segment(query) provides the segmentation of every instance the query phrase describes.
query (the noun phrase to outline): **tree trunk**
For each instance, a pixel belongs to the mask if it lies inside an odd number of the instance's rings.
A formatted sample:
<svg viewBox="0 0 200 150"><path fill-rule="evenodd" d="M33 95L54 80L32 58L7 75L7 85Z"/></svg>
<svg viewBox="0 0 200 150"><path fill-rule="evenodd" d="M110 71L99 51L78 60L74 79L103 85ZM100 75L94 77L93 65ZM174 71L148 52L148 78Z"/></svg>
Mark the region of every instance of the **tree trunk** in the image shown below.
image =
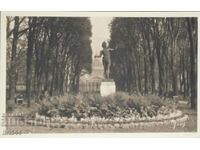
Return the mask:
<svg viewBox="0 0 200 150"><path fill-rule="evenodd" d="M156 45L156 49L157 57L158 65L159 79L159 96L162 96L163 94L164 83L163 82L163 63L161 57L160 44L157 40Z"/></svg>
<svg viewBox="0 0 200 150"><path fill-rule="evenodd" d="M177 74L174 66L175 64L175 62L174 58L175 54L174 54L176 50L176 42L175 41L177 40L173 39L172 38L171 49L171 64L172 78L172 84L173 92L176 96L177 92Z"/></svg>
<svg viewBox="0 0 200 150"><path fill-rule="evenodd" d="M32 73L32 60L33 56L34 42L34 38L35 28L36 18L29 18L29 28L28 41L27 56L27 68L26 83L26 93L27 103L28 105L26 106L30 107L31 101L30 103L31 95L31 89Z"/></svg>
<svg viewBox="0 0 200 150"><path fill-rule="evenodd" d="M194 41L193 41L195 37L193 37L193 31L196 30L192 28L192 22L194 18L188 18L187 20L188 26L188 30L190 45L190 63L191 67L190 74L190 84L191 92L190 90L191 94L191 107L192 109L196 109L197 107L197 83L195 71L196 67L195 62L195 51L197 51L193 48L195 48Z"/></svg>
<svg viewBox="0 0 200 150"><path fill-rule="evenodd" d="M147 69L148 71L147 66L147 58L146 57L147 53L146 50L147 52L146 48L146 44L144 41L143 45L144 43L143 51L144 49L144 54L143 58L144 62L144 83L145 91L144 89L145 94L148 94L148 73ZM144 39L144 36L143 37Z"/></svg>
<svg viewBox="0 0 200 150"><path fill-rule="evenodd" d="M19 17L15 17L14 20L15 20L13 34L12 49L11 63L10 72L9 88L9 92L10 92L9 94L11 106L11 109L15 101L16 87L16 57L17 45L18 39L19 23Z"/></svg>
<svg viewBox="0 0 200 150"><path fill-rule="evenodd" d="M151 92L154 93L155 91L155 80L154 75L155 77L154 73L155 63L154 54L154 50L152 50L150 44L150 40L148 36L147 40L147 44L149 53L150 67L151 72L150 70L151 78Z"/></svg>

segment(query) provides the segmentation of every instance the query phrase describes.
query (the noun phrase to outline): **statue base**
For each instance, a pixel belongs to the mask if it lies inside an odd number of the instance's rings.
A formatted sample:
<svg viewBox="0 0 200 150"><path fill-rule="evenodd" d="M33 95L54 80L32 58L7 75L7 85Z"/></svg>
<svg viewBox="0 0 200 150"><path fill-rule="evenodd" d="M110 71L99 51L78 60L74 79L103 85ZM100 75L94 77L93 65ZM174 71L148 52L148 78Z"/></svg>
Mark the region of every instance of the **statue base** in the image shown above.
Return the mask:
<svg viewBox="0 0 200 150"><path fill-rule="evenodd" d="M115 93L116 91L116 86L114 80L110 79L105 79L101 82L100 89L100 95L103 96L107 96Z"/></svg>

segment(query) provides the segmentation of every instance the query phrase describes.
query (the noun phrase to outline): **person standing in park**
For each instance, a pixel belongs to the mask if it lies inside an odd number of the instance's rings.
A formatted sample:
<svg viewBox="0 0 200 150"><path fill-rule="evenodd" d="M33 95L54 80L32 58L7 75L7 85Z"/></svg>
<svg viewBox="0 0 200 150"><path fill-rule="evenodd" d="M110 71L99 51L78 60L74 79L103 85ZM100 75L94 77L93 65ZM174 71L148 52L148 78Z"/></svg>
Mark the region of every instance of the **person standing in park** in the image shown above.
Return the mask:
<svg viewBox="0 0 200 150"><path fill-rule="evenodd" d="M111 51L115 49L112 49L108 47L106 42L104 41L102 44L102 46L103 50L101 50L99 55L95 55L95 59L97 57L102 57L103 54L102 63L103 61L104 71L104 75L106 79L109 79L110 71L111 62L111 58L110 54L111 56Z"/></svg>

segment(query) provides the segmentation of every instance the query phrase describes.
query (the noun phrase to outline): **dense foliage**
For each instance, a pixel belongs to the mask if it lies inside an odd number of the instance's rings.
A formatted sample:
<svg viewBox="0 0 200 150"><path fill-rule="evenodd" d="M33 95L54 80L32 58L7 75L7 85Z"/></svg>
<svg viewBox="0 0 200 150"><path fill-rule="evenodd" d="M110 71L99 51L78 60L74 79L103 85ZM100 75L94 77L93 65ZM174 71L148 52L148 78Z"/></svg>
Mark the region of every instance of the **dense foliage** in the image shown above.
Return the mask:
<svg viewBox="0 0 200 150"><path fill-rule="evenodd" d="M118 117L121 118L127 118L131 117L142 118L150 118L155 117L159 115L167 115L174 112L176 108L175 102L171 100L163 100L157 96L153 95L145 96L130 95L127 93L118 92L118 93L106 97L102 97L98 94L84 94L86 95L80 94L75 96L73 95L67 95L60 97L57 96L49 98L46 98L42 101L38 103L33 105L33 109L30 108L25 110L19 107L17 111L29 114L34 117L37 112L40 116L52 117L60 117L75 118L76 120L80 120L85 118L89 118L96 117L110 119Z"/></svg>
<svg viewBox="0 0 200 150"><path fill-rule="evenodd" d="M16 84L21 84L26 86L26 98L28 101L28 105L30 105L30 99L41 99L45 95L61 95L66 92L74 92L78 91L79 85L79 78L82 70L84 69L91 73L92 50L90 45L91 29L90 19L83 17L67 17L19 17L7 17L7 46L7 77L9 88L8 94L10 100L14 101Z"/></svg>
<svg viewBox="0 0 200 150"><path fill-rule="evenodd" d="M196 107L197 85L197 34L197 18L114 18L111 24L111 37L110 46L118 48L112 53L112 60L111 75L116 82L118 90L126 91L130 93L136 92L142 94L155 93L160 95L158 96L171 96L179 94L190 97L193 108Z"/></svg>

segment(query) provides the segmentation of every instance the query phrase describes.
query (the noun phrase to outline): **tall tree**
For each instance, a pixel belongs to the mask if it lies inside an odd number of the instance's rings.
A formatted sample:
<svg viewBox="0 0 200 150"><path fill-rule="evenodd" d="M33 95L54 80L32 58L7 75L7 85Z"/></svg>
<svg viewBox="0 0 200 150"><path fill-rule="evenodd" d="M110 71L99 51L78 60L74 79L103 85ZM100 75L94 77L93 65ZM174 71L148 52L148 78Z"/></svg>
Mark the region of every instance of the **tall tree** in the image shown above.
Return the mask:
<svg viewBox="0 0 200 150"><path fill-rule="evenodd" d="M33 18L29 17L29 26L28 41L27 56L27 65L26 69L27 67L26 78L26 96L28 104L28 107L30 107L31 90L32 74L32 61L33 55L34 45L35 47L34 42L35 38L34 36L36 25L36 18Z"/></svg>
<svg viewBox="0 0 200 150"><path fill-rule="evenodd" d="M14 103L15 99L16 85L16 56L17 46L18 40L19 24L19 17L15 17L14 20L13 36L12 45L11 63L10 71L9 86L9 94L11 103Z"/></svg>
<svg viewBox="0 0 200 150"><path fill-rule="evenodd" d="M190 82L191 86L190 84L191 92L191 107L193 108L197 108L197 83L196 70L195 72L196 68L196 56L195 52L197 51L197 36L196 38L197 34L197 18L187 18L188 30L190 45L190 63L191 67L190 74Z"/></svg>
<svg viewBox="0 0 200 150"><path fill-rule="evenodd" d="M192 107L196 106L195 100L197 92L196 89L196 78L197 70L196 65L197 57L196 59L197 49L197 18L123 18L115 18L111 23L111 37L110 44L113 48L117 45L119 45L117 49L112 56L112 66L111 72L112 76L116 82L117 89L131 93L139 93L144 94L151 90L151 92L155 94L157 93L161 96L166 96L171 97L178 94L183 94L185 98L191 94L192 103Z"/></svg>
<svg viewBox="0 0 200 150"><path fill-rule="evenodd" d="M91 24L89 18L67 17L30 17L23 19L16 20L16 24L15 28L9 28L8 31L10 33L15 33L13 29L18 29L16 39L24 34L24 36L20 39L19 48L14 46L13 50L18 50L24 44L26 48L21 50L22 51L19 55L20 60L27 60L20 62L20 66L25 66L26 71L24 73L26 77L24 80L26 87L26 98L28 102L29 107L32 99L39 100L45 95L51 95L49 96L57 95L61 95L67 92L71 92L76 93L79 89L79 79L81 75L82 70L85 69L91 72L92 53L90 36L91 38ZM12 64L18 64L15 57ZM21 23L25 24L26 21L28 24L21 26L18 25ZM19 79L13 78L14 82ZM9 70L8 72L9 76L11 73ZM22 67L17 68L22 70ZM15 56L17 54L11 53ZM22 55L20 54L26 54L26 56Z"/></svg>

